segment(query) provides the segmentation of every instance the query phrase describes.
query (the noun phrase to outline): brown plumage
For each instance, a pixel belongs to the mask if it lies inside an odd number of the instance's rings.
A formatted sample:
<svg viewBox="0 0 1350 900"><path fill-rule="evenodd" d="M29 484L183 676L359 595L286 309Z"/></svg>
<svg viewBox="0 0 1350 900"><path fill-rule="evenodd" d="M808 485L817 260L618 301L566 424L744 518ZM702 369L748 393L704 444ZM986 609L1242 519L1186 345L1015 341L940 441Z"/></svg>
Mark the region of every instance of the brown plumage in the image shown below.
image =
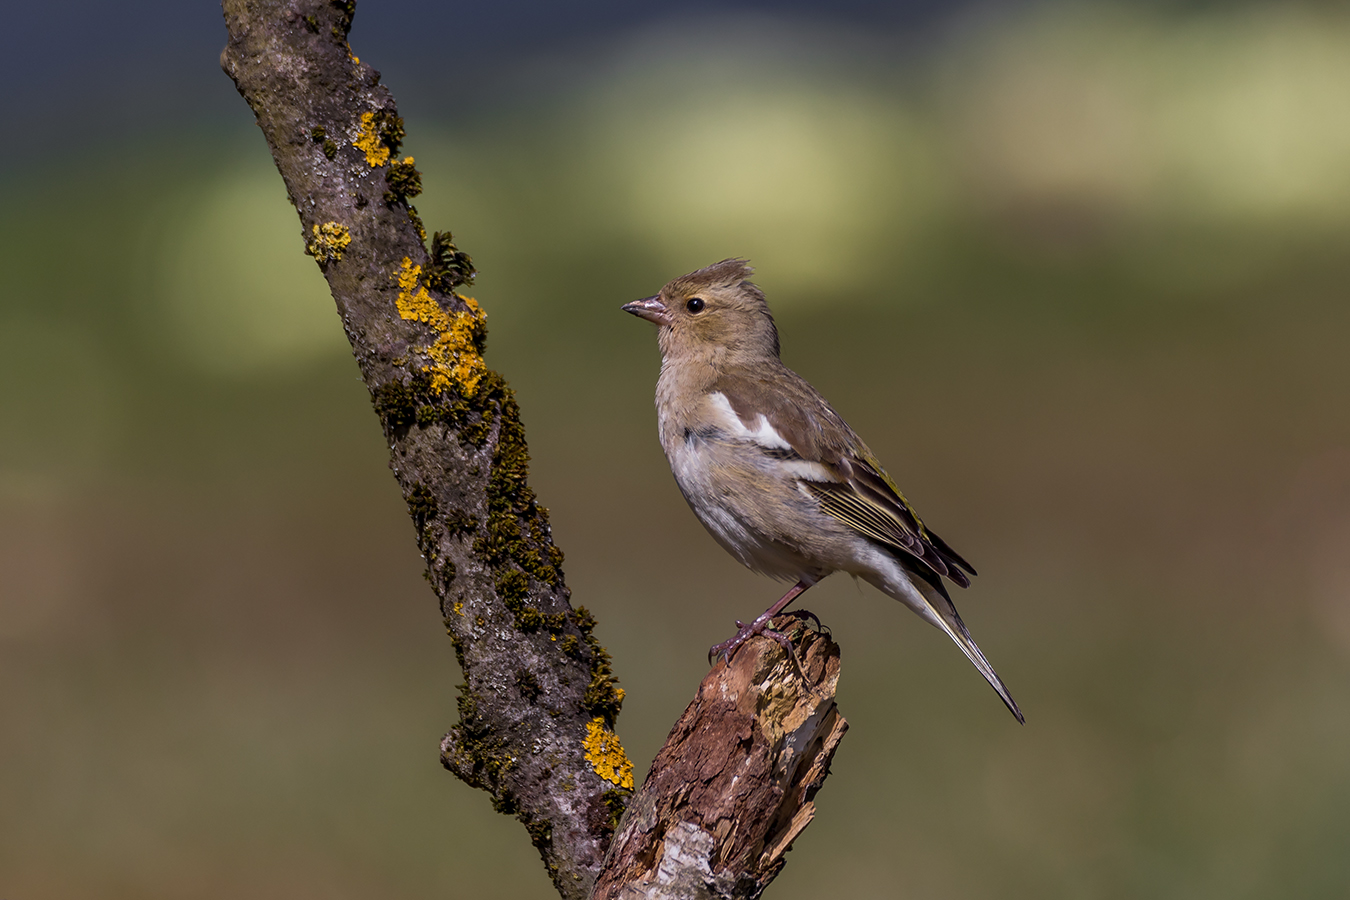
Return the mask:
<svg viewBox="0 0 1350 900"><path fill-rule="evenodd" d="M976 570L924 524L866 445L809 383L780 362L777 330L763 293L748 279L752 271L743 259L729 259L671 281L658 295L625 305L623 309L656 323L663 360L656 395L660 439L680 489L701 522L728 552L755 571L798 582L777 604L713 651L730 654L800 593L834 571L847 571L904 603L950 636L1022 722L1017 705L965 628L943 581L967 587Z"/></svg>

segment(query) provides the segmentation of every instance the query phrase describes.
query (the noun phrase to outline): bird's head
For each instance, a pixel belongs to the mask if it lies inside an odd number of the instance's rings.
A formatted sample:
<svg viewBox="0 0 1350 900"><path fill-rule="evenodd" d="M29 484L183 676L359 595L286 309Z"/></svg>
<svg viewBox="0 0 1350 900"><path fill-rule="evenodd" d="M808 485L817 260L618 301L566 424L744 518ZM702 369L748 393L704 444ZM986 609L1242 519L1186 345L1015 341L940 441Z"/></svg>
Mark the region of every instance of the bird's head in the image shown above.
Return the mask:
<svg viewBox="0 0 1350 900"><path fill-rule="evenodd" d="M732 357L751 360L779 354L778 335L764 295L748 278L754 272L744 259L728 259L672 280L657 295L628 303L622 309L659 325L658 338L663 356L668 359Z"/></svg>

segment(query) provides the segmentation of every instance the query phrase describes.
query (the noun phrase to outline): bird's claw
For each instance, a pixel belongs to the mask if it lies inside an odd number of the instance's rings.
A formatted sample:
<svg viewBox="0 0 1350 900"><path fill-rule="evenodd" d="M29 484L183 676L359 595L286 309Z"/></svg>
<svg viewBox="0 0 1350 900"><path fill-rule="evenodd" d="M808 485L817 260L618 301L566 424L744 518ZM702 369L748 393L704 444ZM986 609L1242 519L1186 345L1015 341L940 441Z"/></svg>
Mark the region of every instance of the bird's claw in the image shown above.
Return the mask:
<svg viewBox="0 0 1350 900"><path fill-rule="evenodd" d="M757 622L746 625L737 619L738 632L733 637L710 648L708 656L710 665L715 665L719 656L723 657L729 665L737 650L751 637L758 634L771 638L781 645L790 657L795 657L795 649L787 635L767 627L767 622Z"/></svg>
<svg viewBox="0 0 1350 900"><path fill-rule="evenodd" d="M708 660L710 665L716 665L719 657L724 657L729 663L734 652L747 637L743 638L740 632L733 638L710 647L708 654Z"/></svg>

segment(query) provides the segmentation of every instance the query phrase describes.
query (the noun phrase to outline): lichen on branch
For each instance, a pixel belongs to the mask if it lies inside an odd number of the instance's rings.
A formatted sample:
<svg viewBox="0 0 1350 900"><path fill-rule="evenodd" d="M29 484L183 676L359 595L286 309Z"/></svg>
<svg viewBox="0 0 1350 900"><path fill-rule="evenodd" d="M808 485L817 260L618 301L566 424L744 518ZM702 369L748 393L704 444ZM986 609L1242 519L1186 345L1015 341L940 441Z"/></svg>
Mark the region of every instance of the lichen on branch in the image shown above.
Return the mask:
<svg viewBox="0 0 1350 900"><path fill-rule="evenodd" d="M419 283L423 267L413 264L410 258L404 256L397 277L399 291L396 301L398 312L403 319L420 322L430 327L435 335L435 342L415 349L428 360L418 370L429 376L431 390L436 393L457 390L466 397L472 397L487 370L483 357L486 339L486 315L473 298L456 295L466 308L452 313L445 310L433 299L426 286Z"/></svg>
<svg viewBox="0 0 1350 900"><path fill-rule="evenodd" d="M422 222L409 202L423 187L412 156L400 156L406 127L377 72L353 54L347 40L356 4L346 0L223 0L229 39L221 63L253 110L300 219L301 247L320 263L391 451L391 467L402 491L463 679L459 701L460 719L443 742L442 760L458 776L489 791L494 807L521 820L561 895L579 900L588 894L626 794L596 770L586 745L598 717L611 735L622 699L590 613L572 607L546 513L528 483L528 451L516 401L505 380L485 365L486 316L476 300L456 290L474 278L473 263L444 230L433 235L429 250ZM616 735L607 739L608 758L623 754Z"/></svg>
<svg viewBox="0 0 1350 900"><path fill-rule="evenodd" d="M634 786L633 777L633 767L621 745L616 734L607 726L603 717L596 716L587 726L587 735L583 742L586 753L586 758L600 777L620 788L631 790Z"/></svg>

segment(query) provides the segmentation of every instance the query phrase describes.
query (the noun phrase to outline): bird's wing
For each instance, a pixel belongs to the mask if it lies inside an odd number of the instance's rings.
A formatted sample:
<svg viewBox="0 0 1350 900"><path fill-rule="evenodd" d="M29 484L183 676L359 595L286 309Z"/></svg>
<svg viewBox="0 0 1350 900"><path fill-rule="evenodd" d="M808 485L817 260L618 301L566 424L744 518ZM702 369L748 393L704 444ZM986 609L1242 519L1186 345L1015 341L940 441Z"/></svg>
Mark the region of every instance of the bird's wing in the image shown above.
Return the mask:
<svg viewBox="0 0 1350 900"><path fill-rule="evenodd" d="M798 465L796 478L819 500L821 509L861 535L901 553L901 559L943 594L942 576L965 588L976 570L927 527L859 437L812 386L784 366L779 373L741 373L712 385L713 392L719 393L750 435L770 454Z"/></svg>
<svg viewBox="0 0 1350 900"><path fill-rule="evenodd" d="M838 519L860 534L887 546L901 551L921 566L920 575L931 572L934 578L925 578L941 590L940 576L944 576L963 588L970 585L968 574L975 574L973 567L923 524L917 514L884 471L869 454L841 458L834 466L841 476L840 481L820 482L803 480L804 484L820 502L822 511Z"/></svg>

